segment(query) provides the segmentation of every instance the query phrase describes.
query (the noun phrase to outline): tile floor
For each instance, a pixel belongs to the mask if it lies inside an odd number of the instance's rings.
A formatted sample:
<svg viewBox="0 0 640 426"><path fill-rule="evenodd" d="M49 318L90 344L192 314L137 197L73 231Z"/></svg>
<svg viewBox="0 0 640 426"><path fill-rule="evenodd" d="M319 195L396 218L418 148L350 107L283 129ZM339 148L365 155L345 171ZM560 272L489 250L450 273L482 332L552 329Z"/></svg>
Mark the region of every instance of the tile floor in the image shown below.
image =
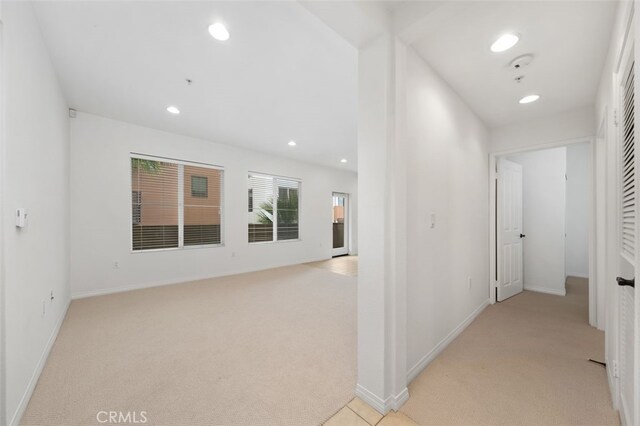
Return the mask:
<svg viewBox="0 0 640 426"><path fill-rule="evenodd" d="M308 263L306 265L317 268L326 269L339 274L355 277L357 277L358 267L358 256L340 256L328 260Z"/></svg>
<svg viewBox="0 0 640 426"><path fill-rule="evenodd" d="M418 424L402 413L390 411L385 417L360 399L356 397L348 404L339 411L324 424L324 426L416 426Z"/></svg>

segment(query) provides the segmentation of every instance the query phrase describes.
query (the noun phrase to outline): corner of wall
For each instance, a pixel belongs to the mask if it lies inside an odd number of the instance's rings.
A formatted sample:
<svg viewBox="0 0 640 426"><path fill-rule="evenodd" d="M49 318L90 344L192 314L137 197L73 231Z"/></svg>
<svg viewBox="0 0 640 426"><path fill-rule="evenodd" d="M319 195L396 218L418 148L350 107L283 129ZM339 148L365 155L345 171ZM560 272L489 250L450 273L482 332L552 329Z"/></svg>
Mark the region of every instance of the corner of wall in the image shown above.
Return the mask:
<svg viewBox="0 0 640 426"><path fill-rule="evenodd" d="M69 308L72 299L68 299L65 303L65 305L60 316L57 320L36 366L30 379L27 387L24 392L17 408L11 419L8 423L11 426L20 424L21 419L25 412L31 397L34 391L39 378L43 370L49 355L61 328Z"/></svg>

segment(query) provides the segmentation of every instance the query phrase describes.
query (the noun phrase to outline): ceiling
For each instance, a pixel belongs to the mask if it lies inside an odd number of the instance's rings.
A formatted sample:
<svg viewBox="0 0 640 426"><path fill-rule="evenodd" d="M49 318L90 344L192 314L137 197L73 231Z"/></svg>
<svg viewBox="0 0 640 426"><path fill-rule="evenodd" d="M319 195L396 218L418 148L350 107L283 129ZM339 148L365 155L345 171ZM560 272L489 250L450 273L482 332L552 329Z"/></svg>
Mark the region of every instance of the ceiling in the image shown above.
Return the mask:
<svg viewBox="0 0 640 426"><path fill-rule="evenodd" d="M158 129L265 152L342 169L357 170L357 50L296 2L155 2L72 1L35 3L36 12L69 106L78 110ZM208 25L222 19L232 36L225 42L216 41L207 32ZM164 109L171 104L177 106L182 114L172 115ZM297 141L297 147L288 147L289 140ZM348 159L348 164L339 163L342 158ZM190 87L186 81L187 77L193 81Z"/></svg>
<svg viewBox="0 0 640 426"><path fill-rule="evenodd" d="M384 31L388 16L400 38L412 46L491 128L593 104L607 50L617 1L441 1L319 2L297 1L216 2L102 1L36 2L36 12L70 108L163 130L274 154L341 169L357 171L357 47ZM517 32L522 39L514 48L502 53L492 53L488 47L503 32ZM226 24L232 36L227 42L218 42L209 36L207 26L218 19ZM531 65L518 71L509 68L510 61L523 53L535 56ZM534 92L542 96L538 102L520 106L518 99ZM167 105L176 105L182 112L176 116L165 112ZM289 139L298 142L295 148L287 146ZM520 84L513 80L519 75L525 76Z"/></svg>
<svg viewBox="0 0 640 426"><path fill-rule="evenodd" d="M617 3L612 1L523 1L467 2L463 7L457 2L455 12L431 24L412 45L439 75L443 77L489 127L496 127L523 120L532 119L583 106L593 105L607 51ZM504 53L492 53L488 48L504 32L514 32L520 34L520 43ZM511 69L508 64L515 58L524 54L533 54L534 58L530 65L520 70ZM541 100L521 106L517 100L530 93L541 94ZM515 83L514 78L520 75L526 76L521 83Z"/></svg>

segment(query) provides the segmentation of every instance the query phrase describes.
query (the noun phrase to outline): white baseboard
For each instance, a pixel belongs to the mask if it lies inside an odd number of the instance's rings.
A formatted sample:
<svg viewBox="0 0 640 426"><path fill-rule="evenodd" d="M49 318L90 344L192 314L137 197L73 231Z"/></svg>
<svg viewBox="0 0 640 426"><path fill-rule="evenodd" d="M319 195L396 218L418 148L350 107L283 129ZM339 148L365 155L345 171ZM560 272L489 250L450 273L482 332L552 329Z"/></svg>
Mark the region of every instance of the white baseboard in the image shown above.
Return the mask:
<svg viewBox="0 0 640 426"><path fill-rule="evenodd" d="M428 353L417 362L414 366L410 368L407 374L407 382L409 383L419 375L425 367L429 364L471 323L491 302L487 299L456 327L441 341Z"/></svg>
<svg viewBox="0 0 640 426"><path fill-rule="evenodd" d="M377 411L383 415L387 413L391 410L398 411L403 404L408 400L409 396L408 389L405 387L400 393L388 397L384 400L374 394L359 384L356 387L355 394L361 399Z"/></svg>
<svg viewBox="0 0 640 426"><path fill-rule="evenodd" d="M589 279L589 274L588 272L586 273L566 273L566 277L573 277Z"/></svg>
<svg viewBox="0 0 640 426"><path fill-rule="evenodd" d="M548 294L562 296L566 296L566 291L565 289L559 290L557 289L538 286L526 286L525 285L524 290L531 291Z"/></svg>
<svg viewBox="0 0 640 426"><path fill-rule="evenodd" d="M109 288L76 292L72 293L72 298L73 300L91 297L113 294L124 292L164 286L190 282L220 277L221 276L200 276L196 277L188 277L177 279L172 279L140 284L128 285Z"/></svg>
<svg viewBox="0 0 640 426"><path fill-rule="evenodd" d="M38 362L27 387L14 414L11 419L8 425L19 425L32 395L34 391L39 378L43 370L51 350L60 330L67 313L71 301L69 298L50 336Z"/></svg>
<svg viewBox="0 0 640 426"><path fill-rule="evenodd" d="M612 404L614 409L619 410L619 402L617 384L617 379L613 375L612 368L610 368L610 363L608 359L605 361L607 365L606 370L608 382Z"/></svg>
<svg viewBox="0 0 640 426"><path fill-rule="evenodd" d="M630 414L630 408L627 407L623 398L620 398L620 404L619 415L621 423L621 426L635 426L631 424Z"/></svg>
<svg viewBox="0 0 640 426"><path fill-rule="evenodd" d="M137 284L83 291L72 292L72 300L118 293L177 284L223 277L240 274L256 272L273 269L291 266L302 265L306 263L331 259L331 257L327 258L324 257L319 259L313 259L302 262L266 267L251 268L233 271L218 275L207 275L190 277L174 278L166 280Z"/></svg>

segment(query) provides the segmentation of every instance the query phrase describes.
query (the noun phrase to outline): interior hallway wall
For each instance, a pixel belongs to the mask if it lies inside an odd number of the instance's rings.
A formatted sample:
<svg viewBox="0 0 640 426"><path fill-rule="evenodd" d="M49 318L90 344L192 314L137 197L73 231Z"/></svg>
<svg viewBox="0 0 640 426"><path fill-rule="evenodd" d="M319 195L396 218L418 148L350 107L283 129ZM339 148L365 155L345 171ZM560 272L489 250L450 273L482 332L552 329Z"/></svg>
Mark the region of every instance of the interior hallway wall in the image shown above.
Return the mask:
<svg viewBox="0 0 640 426"><path fill-rule="evenodd" d="M565 255L566 269L566 275L588 278L589 272L589 221L590 197L589 193L590 153L590 147L588 143L567 145L566 152L566 173L567 177L566 186L566 251Z"/></svg>
<svg viewBox="0 0 640 426"><path fill-rule="evenodd" d="M588 106L540 118L516 123L492 129L491 133L490 152L497 153L512 150L519 150L536 147L547 144L576 139L592 137L595 133L595 118L593 106Z"/></svg>
<svg viewBox="0 0 640 426"><path fill-rule="evenodd" d="M508 157L509 159L523 166L523 232L526 236L523 243L524 259L524 289L559 295L565 295L565 236L566 184L565 178L566 168L566 148L562 147L524 153Z"/></svg>
<svg viewBox="0 0 640 426"><path fill-rule="evenodd" d="M73 261L71 271L72 296L80 297L151 286L233 274L331 258L332 245L332 191L350 193L351 221L351 250L357 254L357 176L354 172L323 167L213 142L174 134L105 118L79 111L77 117L71 120L71 251ZM130 152L189 161L203 162L224 167L224 245L219 247L166 250L151 252L131 252L131 219ZM300 205L300 241L248 244L247 199L248 175L249 171L301 179Z"/></svg>
<svg viewBox="0 0 640 426"><path fill-rule="evenodd" d="M407 255L407 363L409 380L416 376L451 339L478 313L488 304L488 286L489 202L488 131L481 121L464 102L428 65L412 48L407 48L406 65L407 145ZM431 215L435 215L435 225L431 227Z"/></svg>
<svg viewBox="0 0 640 426"><path fill-rule="evenodd" d="M4 150L1 168L3 183L3 225L5 298L2 306L6 322L6 377L6 411L3 424L17 424L32 392L69 303L69 141L68 110L30 2L2 2L3 40L3 60ZM16 208L28 209L27 227L19 230L15 225Z"/></svg>

